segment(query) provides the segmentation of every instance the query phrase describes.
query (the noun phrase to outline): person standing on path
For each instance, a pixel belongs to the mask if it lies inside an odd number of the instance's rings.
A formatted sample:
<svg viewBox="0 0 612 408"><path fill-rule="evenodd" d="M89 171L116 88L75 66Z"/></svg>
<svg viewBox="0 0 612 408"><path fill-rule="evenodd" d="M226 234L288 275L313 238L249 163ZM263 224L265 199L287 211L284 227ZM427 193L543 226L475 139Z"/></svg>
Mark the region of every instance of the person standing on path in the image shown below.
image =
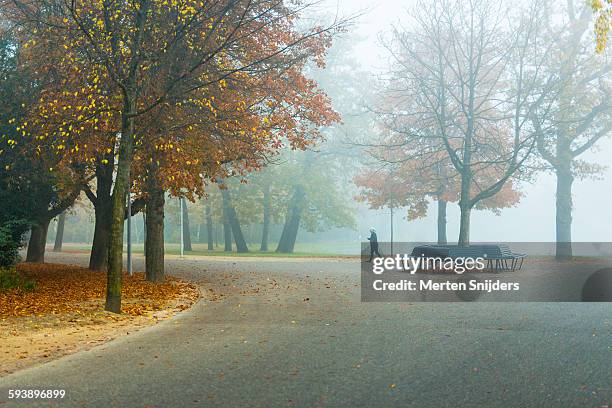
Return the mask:
<svg viewBox="0 0 612 408"><path fill-rule="evenodd" d="M374 227L370 228L370 237L366 238L370 241L370 257L368 261L368 262L372 262L372 260L374 256L375 253L377 257L382 257L382 256L379 251L376 231Z"/></svg>

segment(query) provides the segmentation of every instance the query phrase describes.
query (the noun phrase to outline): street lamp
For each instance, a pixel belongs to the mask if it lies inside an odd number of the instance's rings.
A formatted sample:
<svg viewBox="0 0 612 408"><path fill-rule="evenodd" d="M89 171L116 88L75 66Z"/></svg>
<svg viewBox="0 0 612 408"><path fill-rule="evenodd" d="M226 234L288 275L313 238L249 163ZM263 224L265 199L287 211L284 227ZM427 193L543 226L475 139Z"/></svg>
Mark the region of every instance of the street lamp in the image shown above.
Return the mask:
<svg viewBox="0 0 612 408"><path fill-rule="evenodd" d="M180 219L180 257L183 258L184 256L184 222L183 211L184 199L183 197L179 197Z"/></svg>
<svg viewBox="0 0 612 408"><path fill-rule="evenodd" d="M132 266L132 245L131 222L131 181L131 177L129 177L128 180L127 208L128 215L127 216L127 265L128 275L131 276L133 275Z"/></svg>
<svg viewBox="0 0 612 408"><path fill-rule="evenodd" d="M394 232L394 221L393 219L394 215L394 211L393 206L390 206L390 223L391 221L390 230L390 255L393 256L393 250Z"/></svg>

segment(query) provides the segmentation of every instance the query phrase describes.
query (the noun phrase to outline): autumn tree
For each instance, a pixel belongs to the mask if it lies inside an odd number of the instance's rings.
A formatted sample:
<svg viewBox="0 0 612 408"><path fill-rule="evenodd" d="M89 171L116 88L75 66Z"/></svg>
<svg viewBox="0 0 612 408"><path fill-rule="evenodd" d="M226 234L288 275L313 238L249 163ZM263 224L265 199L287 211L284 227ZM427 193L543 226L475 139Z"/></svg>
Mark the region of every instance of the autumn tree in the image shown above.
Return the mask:
<svg viewBox="0 0 612 408"><path fill-rule="evenodd" d="M275 67L278 60L284 61L296 56L296 51L318 55L323 48L320 40L336 27L315 28L305 33L294 29L294 18L303 6L292 6L270 1L183 2L179 3L148 0L129 2L72 3L16 0L9 3L8 14L21 23L25 30L36 34L32 48L40 50L36 43L53 44L61 51L53 65L61 72L82 74L65 76L40 104L42 116L60 113L65 119L48 132L35 129L43 135L55 137L57 148L83 149L81 156L89 160L85 153L92 130L102 130L98 124L102 120L115 123L107 137L117 139L113 150L116 176L112 193L111 228L109 244L107 310L120 311L121 259L125 200L135 151L141 144L142 134L136 126L167 108L179 110L185 100L211 86L218 84L239 73L255 73L265 65L264 71ZM65 103L68 95L78 99L73 103ZM209 101L200 99L198 103L205 105Z"/></svg>
<svg viewBox="0 0 612 408"><path fill-rule="evenodd" d="M53 75L37 78L32 70L19 63L27 53L15 32L16 28L6 25L2 34L0 61L2 72L1 91L4 95L0 109L0 120L2 124L2 137L0 153L4 162L2 172L7 184L5 186L7 194L14 194L22 207L28 209L24 216L31 229L26 261L31 262L43 262L48 228L50 221L73 204L80 192L84 183L84 172L77 166L61 162L56 155L52 154L46 143L33 143L29 138L22 122L28 119L29 108L40 94L42 88L48 81L53 80ZM5 207L4 211L10 211Z"/></svg>
<svg viewBox="0 0 612 408"><path fill-rule="evenodd" d="M44 262L45 249L49 225L52 219L63 213L67 209L73 205L81 190L82 185L74 185L71 180L66 180L62 174L59 178L52 174L45 174L45 169L37 169L33 171L31 169L28 175L29 182L36 185L37 205L31 209L32 225L30 237L28 244L26 261L40 263ZM76 175L76 180L82 180L81 176ZM34 175L36 171L39 175Z"/></svg>
<svg viewBox="0 0 612 408"><path fill-rule="evenodd" d="M596 49L598 53L603 53L606 48L611 25L612 25L612 0L591 0L591 6L596 15L595 25L596 45ZM573 7L573 2L569 1L570 7Z"/></svg>
<svg viewBox="0 0 612 408"><path fill-rule="evenodd" d="M149 125L148 137L144 138L142 147L136 155L137 162L144 164L137 173L148 180L142 182L142 186L157 186L155 191L144 189L148 198L147 211L154 211L150 200L155 193L160 197L166 189L174 196L185 196L191 200L206 193L206 183L225 185L223 181L226 177L244 177L247 173L260 167L283 145L296 149L302 149L318 140L320 134L310 126L323 126L335 120L337 116L330 108L328 99L316 86L315 82L305 77L302 72L303 66L315 56L309 48L287 56L285 62L277 56L275 65L260 73L238 73L233 77L207 88L201 99L194 98L181 102L181 109L164 109L165 114L157 117L154 126ZM225 204L226 246L230 251L232 235L240 252L247 249L231 200L231 189L223 187L220 191ZM147 225L155 222L156 228L164 226L153 216L147 216ZM151 251L154 245L163 250L163 243L153 243L148 239L147 246ZM163 268L163 262L155 262L156 268ZM148 237L164 235L151 233Z"/></svg>
<svg viewBox="0 0 612 408"><path fill-rule="evenodd" d="M355 222L352 209L348 201L346 192L339 186L338 181L334 176L334 161L332 157L311 151L291 153L284 164L283 174L286 181L285 191L287 192L282 200L285 204L283 229L276 250L280 253L293 253L300 228L313 232L323 231L336 227L354 227Z"/></svg>
<svg viewBox="0 0 612 408"><path fill-rule="evenodd" d="M224 221L224 228L230 227L228 228L231 229L231 234L234 240L236 247L238 253L245 253L249 251L244 235L242 231L241 224L235 209L230 191L226 184L222 180L219 186L221 191L223 207Z"/></svg>
<svg viewBox="0 0 612 408"><path fill-rule="evenodd" d="M411 150L409 156L425 161L431 153L443 152L460 179L459 204L461 212L459 245L469 245L471 212L480 202L497 195L511 178L523 178L524 165L534 156L536 132L530 121L536 109L546 112L544 95L549 89L541 68L548 50L539 47L538 36L541 11L535 3L527 10L521 9L514 11L499 6L497 2L482 0L468 3L452 0L439 0L432 2L420 2L409 14L415 23L411 29L395 28L387 46L395 62L391 71L386 92L386 108L380 109L381 120L402 137L402 145ZM514 17L507 22L506 16Z"/></svg>
<svg viewBox="0 0 612 408"><path fill-rule="evenodd" d="M26 179L14 176L22 174L25 169L15 165L20 156L19 152L15 147L18 136L14 119L25 117L25 104L28 100L27 95L28 87L25 73L18 69L19 48L12 31L12 27L2 24L0 28L0 130L1 134L0 143L0 267L11 267L19 258L18 250L22 245L22 236L30 228L31 222L30 217L31 209L36 204Z"/></svg>
<svg viewBox="0 0 612 408"><path fill-rule="evenodd" d="M355 183L360 189L360 194L356 197L360 201L367 202L372 209L388 208L405 209L408 221L426 217L430 201L435 201L437 205L437 244L447 244L447 209L448 203L455 203L459 201L460 178L448 162L445 167L440 162L425 160L407 159L390 162L388 158L388 152L385 148L386 160L374 156L376 167L366 171L355 178ZM518 203L522 195L515 187L510 179L500 191L493 196L479 202L475 208L483 210L489 210L496 214L500 214L501 209L512 206ZM472 194L477 194L477 189L474 185Z"/></svg>
<svg viewBox="0 0 612 408"><path fill-rule="evenodd" d="M356 69L359 63L355 60L354 39L346 36L339 36L330 49L327 58L328 62L324 69L311 67L312 76L332 99L334 108L343 120L320 130L326 140L306 152L300 152L283 157L271 185L270 196L274 215L282 215L283 227L276 252L293 252L301 228L310 232L318 232L336 228L355 228L354 209L351 204L353 192L352 179L356 173L359 151L350 145L350 138L356 134L366 133L371 125L364 104L371 90L369 77L362 70Z"/></svg>
<svg viewBox="0 0 612 408"><path fill-rule="evenodd" d="M371 209L392 208L405 208L407 220L412 220L424 217L427 213L430 198L437 202L437 240L439 244L447 244L446 223L447 202L456 200L456 189L454 195L449 192L453 180L442 178L439 172L425 174L420 168L421 162L415 163L414 161L404 163L400 166L392 166L379 162L374 169L372 166L353 180L360 189L360 194L356 197L358 201L367 202Z"/></svg>
<svg viewBox="0 0 612 408"><path fill-rule="evenodd" d="M246 190L246 196L250 198L243 204L241 199L238 203L240 215L248 212L251 220L261 223L261 238L259 248L262 252L270 250L270 232L273 225L283 221L280 215L285 211L285 200L282 199L288 194L288 186L287 179L283 177L286 166L283 165L282 156L280 160L270 163L264 168L257 172L251 174L248 178L248 183L241 187L242 190Z"/></svg>
<svg viewBox="0 0 612 408"><path fill-rule="evenodd" d="M587 45L591 11L588 6L571 0L566 11L566 16L554 15L563 24L555 24L550 27L547 35L552 47L551 57L547 61L545 68L549 77L554 78L550 114L545 116L545 120L538 120L542 115L536 111L533 123L538 130L537 146L540 155L552 169L556 176L556 224L557 258L566 259L572 257L572 188L575 180L597 174L601 170L600 166L583 161L579 157L594 147L599 141L610 133L612 122L610 63L606 54L593 55L588 49Z"/></svg>

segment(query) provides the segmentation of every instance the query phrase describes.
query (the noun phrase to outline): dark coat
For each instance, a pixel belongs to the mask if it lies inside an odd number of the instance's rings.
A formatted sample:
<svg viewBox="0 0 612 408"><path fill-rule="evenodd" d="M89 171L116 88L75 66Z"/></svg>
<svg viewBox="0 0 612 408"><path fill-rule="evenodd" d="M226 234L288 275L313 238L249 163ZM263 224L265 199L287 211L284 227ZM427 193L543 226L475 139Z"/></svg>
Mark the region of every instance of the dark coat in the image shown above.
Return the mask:
<svg viewBox="0 0 612 408"><path fill-rule="evenodd" d="M370 243L373 248L377 248L378 246L377 236L375 232L371 232L371 234L369 238L367 238L370 242Z"/></svg>

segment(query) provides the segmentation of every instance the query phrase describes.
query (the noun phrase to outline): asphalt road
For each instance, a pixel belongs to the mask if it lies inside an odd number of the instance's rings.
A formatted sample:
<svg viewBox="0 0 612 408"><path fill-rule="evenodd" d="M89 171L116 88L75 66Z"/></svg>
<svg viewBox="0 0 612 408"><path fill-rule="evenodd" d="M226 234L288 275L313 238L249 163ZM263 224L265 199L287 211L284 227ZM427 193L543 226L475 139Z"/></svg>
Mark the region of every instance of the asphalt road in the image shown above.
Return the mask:
<svg viewBox="0 0 612 408"><path fill-rule="evenodd" d="M610 304L550 303L361 303L359 296L359 264L350 260L208 259L169 260L168 269L229 294L224 300L213 302L202 301L179 317L87 351L78 353L0 379L0 407L43 406L104 407L520 407L608 407L612 399L612 333ZM67 398L58 402L7 400L8 389L65 389Z"/></svg>

